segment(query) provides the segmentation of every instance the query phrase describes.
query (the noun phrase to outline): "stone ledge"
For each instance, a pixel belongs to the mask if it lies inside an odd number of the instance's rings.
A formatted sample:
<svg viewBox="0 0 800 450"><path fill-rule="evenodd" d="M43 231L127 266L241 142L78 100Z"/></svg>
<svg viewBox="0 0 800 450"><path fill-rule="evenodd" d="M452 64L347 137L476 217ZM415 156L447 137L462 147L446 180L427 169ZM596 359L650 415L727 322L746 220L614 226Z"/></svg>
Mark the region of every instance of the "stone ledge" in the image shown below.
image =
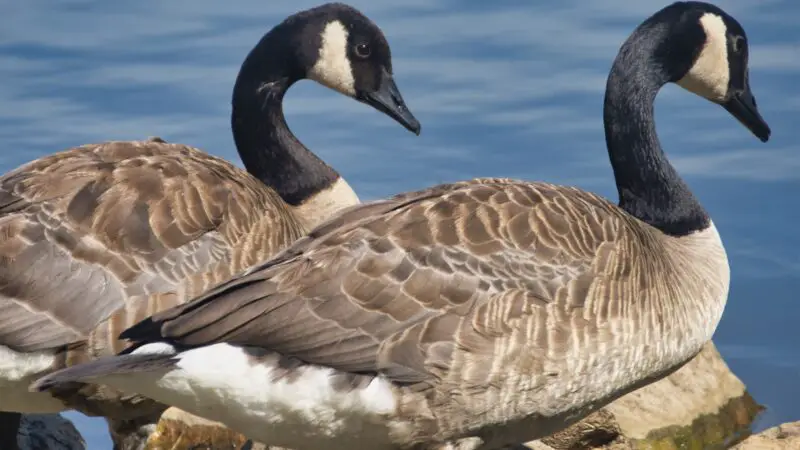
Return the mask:
<svg viewBox="0 0 800 450"><path fill-rule="evenodd" d="M154 433L149 437L145 450L239 450L247 440L244 436L225 427L220 423L195 416L175 408L169 408L163 414ZM267 448L256 443L251 450L264 450Z"/></svg>
<svg viewBox="0 0 800 450"><path fill-rule="evenodd" d="M755 435L751 436L732 448L732 450L796 450L800 449L800 421L780 425L766 430Z"/></svg>

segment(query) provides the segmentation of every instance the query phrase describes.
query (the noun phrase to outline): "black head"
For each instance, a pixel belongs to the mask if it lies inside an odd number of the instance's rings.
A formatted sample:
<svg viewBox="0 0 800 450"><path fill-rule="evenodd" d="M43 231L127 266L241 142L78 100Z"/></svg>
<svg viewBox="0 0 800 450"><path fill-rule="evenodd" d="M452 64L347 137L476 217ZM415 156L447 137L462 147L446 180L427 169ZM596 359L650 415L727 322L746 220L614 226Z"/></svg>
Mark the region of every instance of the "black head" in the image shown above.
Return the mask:
<svg viewBox="0 0 800 450"><path fill-rule="evenodd" d="M268 34L277 39L264 39L260 45L268 46L283 45L292 47L287 56L295 61L285 61L295 68L293 75L296 79L307 78L371 106L393 118L412 132L419 134L421 126L407 107L393 78L391 51L387 40L378 26L354 7L340 3L329 3L291 15Z"/></svg>
<svg viewBox="0 0 800 450"><path fill-rule="evenodd" d="M666 39L657 55L670 75L670 80L690 91L722 106L763 142L769 140L771 130L758 111L749 83L748 64L748 41L745 31L737 21L717 6L703 2L674 2L652 16L643 26L666 26L668 30Z"/></svg>

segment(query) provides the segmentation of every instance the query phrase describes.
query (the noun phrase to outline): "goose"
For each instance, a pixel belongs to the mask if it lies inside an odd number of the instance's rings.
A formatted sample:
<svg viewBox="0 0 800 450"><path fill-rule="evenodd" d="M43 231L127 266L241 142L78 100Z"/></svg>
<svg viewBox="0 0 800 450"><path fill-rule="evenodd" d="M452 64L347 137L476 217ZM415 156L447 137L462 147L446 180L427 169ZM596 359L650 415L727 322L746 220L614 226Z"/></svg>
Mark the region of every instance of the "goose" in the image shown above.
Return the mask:
<svg viewBox="0 0 800 450"><path fill-rule="evenodd" d="M222 423L254 440L293 449L452 450L492 450L543 437L564 428L626 393L665 377L694 357L715 332L727 300L730 274L725 248L711 218L666 158L654 130L653 103L660 88L670 81L723 107L765 143L771 134L749 88L747 36L738 21L716 6L701 2L676 2L659 10L637 27L621 47L607 79L604 113L607 146L619 194L618 204L576 187L503 178L484 178L439 185L344 209L270 259L254 266L184 304L157 313L120 333L132 345L121 353L40 377L30 388L36 392L64 382L104 383L127 392L139 393Z"/></svg>
<svg viewBox="0 0 800 450"><path fill-rule="evenodd" d="M2 423L0 449L15 449L19 413L52 413L70 408L109 418L116 445L132 436L137 442L136 420L152 425L150 410L161 412L162 406L93 386L63 386L43 394L28 393L27 387L35 377L74 362L116 353L125 345L114 338L118 331L163 308L183 301L286 246L340 208L360 202L346 181L302 144L288 129L282 110L283 94L297 81L308 78L377 109L418 135L421 127L405 103L394 80L389 43L377 25L353 7L339 3L328 3L290 16L266 33L244 60L233 90L231 122L234 140L247 172L191 146L169 143L160 138L83 145L30 162L0 177L0 406Z"/></svg>

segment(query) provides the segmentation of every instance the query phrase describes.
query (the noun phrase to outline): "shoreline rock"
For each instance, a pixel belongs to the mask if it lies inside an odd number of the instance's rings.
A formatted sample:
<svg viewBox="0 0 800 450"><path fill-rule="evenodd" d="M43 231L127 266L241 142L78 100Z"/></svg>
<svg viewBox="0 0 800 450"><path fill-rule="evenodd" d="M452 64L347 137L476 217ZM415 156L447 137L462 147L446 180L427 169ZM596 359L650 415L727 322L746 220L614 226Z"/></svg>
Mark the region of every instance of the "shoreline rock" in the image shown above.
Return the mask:
<svg viewBox="0 0 800 450"><path fill-rule="evenodd" d="M770 428L762 432L749 437L732 448L732 450L795 450L800 449L800 421L787 423L774 427Z"/></svg>
<svg viewBox="0 0 800 450"><path fill-rule="evenodd" d="M17 441L21 450L87 450L87 445L83 438L71 421L59 414L24 414L21 419Z"/></svg>
<svg viewBox="0 0 800 450"><path fill-rule="evenodd" d="M150 435L145 450L240 450L247 440L244 436L226 427L220 423L199 417L185 412L177 408L171 407L165 411L160 420L154 433ZM254 444L250 450L265 450L268 448L260 444Z"/></svg>

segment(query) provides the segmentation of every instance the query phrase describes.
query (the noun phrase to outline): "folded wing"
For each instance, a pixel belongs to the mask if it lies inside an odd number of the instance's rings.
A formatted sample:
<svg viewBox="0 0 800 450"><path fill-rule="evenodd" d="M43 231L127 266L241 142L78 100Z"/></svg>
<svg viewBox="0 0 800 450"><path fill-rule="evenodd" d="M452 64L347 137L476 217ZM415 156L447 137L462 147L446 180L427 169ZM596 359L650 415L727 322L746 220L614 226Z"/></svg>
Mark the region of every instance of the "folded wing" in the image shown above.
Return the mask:
<svg viewBox="0 0 800 450"><path fill-rule="evenodd" d="M162 340L186 348L223 342L267 349L346 372L365 374L380 373L398 383L417 383L432 376L443 377L455 365L469 364L474 377L485 376L489 368L465 360L491 352L520 332L546 308L554 305L565 311L582 308L594 282L612 272L608 267L623 229L615 206L598 197L571 188L501 179L483 179L435 187L385 200L348 208L269 261L183 305L155 315L124 332L122 337L140 344ZM542 338L542 347L557 341Z"/></svg>
<svg viewBox="0 0 800 450"><path fill-rule="evenodd" d="M161 305L149 305L147 299L173 304L188 276L205 270L231 257L231 246L257 218L265 203L281 204L277 195L270 196L257 180L230 164L189 147L157 141L141 141L86 145L39 159L4 175L0 180L0 344L21 351L32 351L56 347L84 339L101 322L125 307L152 312Z"/></svg>

